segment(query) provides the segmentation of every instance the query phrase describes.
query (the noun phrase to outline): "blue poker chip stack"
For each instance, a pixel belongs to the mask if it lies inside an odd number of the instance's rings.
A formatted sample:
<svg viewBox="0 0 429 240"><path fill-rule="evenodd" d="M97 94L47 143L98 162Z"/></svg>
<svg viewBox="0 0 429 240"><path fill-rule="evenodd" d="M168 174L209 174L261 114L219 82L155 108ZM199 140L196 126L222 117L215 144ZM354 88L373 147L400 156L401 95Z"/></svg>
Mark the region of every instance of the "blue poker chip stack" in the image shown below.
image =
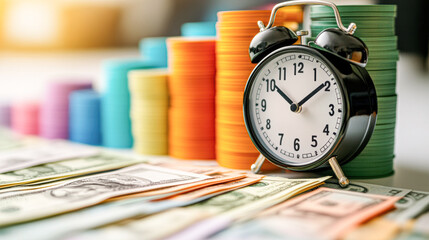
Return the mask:
<svg viewBox="0 0 429 240"><path fill-rule="evenodd" d="M131 59L126 60L122 59L117 59L115 60L106 60L103 64L103 69L105 77L105 91L102 95L101 99L102 141L103 146L113 148L131 148L133 145L133 139L131 131L130 106L130 95L128 85L128 72L132 70L153 68L154 64L148 61L139 59Z"/></svg>
<svg viewBox="0 0 429 240"><path fill-rule="evenodd" d="M142 58L154 65L154 67L161 68L166 68L168 64L168 56L167 51L166 38L164 37L155 37L153 38L145 38L139 41L139 47Z"/></svg>
<svg viewBox="0 0 429 240"><path fill-rule="evenodd" d="M71 141L92 145L101 145L101 120L100 105L101 99L100 94L93 90L81 90L75 91L70 94L69 101L69 137Z"/></svg>
<svg viewBox="0 0 429 240"><path fill-rule="evenodd" d="M216 22L190 22L188 23L184 23L181 27L181 32L182 36L188 37L203 36L216 36Z"/></svg>

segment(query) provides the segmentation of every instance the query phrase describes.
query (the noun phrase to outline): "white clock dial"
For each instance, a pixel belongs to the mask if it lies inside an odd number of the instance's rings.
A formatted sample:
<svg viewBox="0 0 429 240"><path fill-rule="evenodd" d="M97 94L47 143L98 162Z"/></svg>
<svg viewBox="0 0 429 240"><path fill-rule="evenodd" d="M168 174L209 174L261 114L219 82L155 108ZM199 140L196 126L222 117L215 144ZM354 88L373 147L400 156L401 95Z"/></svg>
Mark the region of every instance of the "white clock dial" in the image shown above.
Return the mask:
<svg viewBox="0 0 429 240"><path fill-rule="evenodd" d="M249 96L247 108L251 126L260 144L273 156L278 160L288 164L303 165L316 161L327 154L334 146L337 141L344 118L344 106L343 96L338 81L326 63L318 57L306 53L296 52L288 52L281 55L262 65L251 86Z"/></svg>

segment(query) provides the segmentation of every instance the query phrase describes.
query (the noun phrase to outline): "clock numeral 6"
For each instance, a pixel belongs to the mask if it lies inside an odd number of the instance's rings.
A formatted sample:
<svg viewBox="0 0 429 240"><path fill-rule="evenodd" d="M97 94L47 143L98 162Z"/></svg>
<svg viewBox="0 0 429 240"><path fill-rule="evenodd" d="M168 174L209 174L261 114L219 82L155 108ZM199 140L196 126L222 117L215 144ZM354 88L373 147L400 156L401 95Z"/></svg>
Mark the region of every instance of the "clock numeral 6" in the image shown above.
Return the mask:
<svg viewBox="0 0 429 240"><path fill-rule="evenodd" d="M266 92L275 91L276 87L276 83L274 79L268 80L270 79L266 79L267 86L266 90L268 91Z"/></svg>
<svg viewBox="0 0 429 240"><path fill-rule="evenodd" d="M332 116L335 114L334 107L334 105L333 104L329 104L329 106L330 110L329 115Z"/></svg>
<svg viewBox="0 0 429 240"><path fill-rule="evenodd" d="M294 149L295 151L299 151L300 147L299 141L300 142L299 138L296 138L294 141Z"/></svg>

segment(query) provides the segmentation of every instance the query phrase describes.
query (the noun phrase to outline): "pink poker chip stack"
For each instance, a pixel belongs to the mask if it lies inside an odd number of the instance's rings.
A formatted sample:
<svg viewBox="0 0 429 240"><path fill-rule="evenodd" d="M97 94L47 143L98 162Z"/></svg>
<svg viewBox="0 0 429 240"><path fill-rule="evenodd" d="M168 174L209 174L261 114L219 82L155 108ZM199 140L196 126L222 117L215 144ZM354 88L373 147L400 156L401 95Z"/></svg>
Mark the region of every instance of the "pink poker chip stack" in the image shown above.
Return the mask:
<svg viewBox="0 0 429 240"><path fill-rule="evenodd" d="M82 79L70 79L72 80L57 82L53 82L48 85L40 110L40 136L49 139L68 139L69 135L69 96L73 91L92 88L92 83L88 80L83 81Z"/></svg>
<svg viewBox="0 0 429 240"><path fill-rule="evenodd" d="M0 127L4 127L8 128L11 127L11 106L9 103L5 102L0 102Z"/></svg>
<svg viewBox="0 0 429 240"><path fill-rule="evenodd" d="M11 121L12 129L16 132L21 134L30 135L37 135L39 132L39 109L40 105L36 102L22 102L13 104L11 111Z"/></svg>

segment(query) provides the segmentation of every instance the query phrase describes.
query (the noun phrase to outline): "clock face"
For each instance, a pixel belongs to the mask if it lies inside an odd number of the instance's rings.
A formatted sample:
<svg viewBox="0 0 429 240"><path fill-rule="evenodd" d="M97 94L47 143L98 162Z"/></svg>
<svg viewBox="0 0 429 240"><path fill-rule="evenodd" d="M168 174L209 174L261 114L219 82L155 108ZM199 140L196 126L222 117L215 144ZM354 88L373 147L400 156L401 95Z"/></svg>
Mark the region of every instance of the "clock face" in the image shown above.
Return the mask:
<svg viewBox="0 0 429 240"><path fill-rule="evenodd" d="M247 86L247 102L245 109L248 128L252 130L253 140L258 142L259 150L263 149L278 162L294 166L300 166L312 163L326 156L333 148L337 142L343 122L344 114L344 104L343 95L340 84L330 68L321 58L303 51L289 51L269 60L265 60Z"/></svg>

